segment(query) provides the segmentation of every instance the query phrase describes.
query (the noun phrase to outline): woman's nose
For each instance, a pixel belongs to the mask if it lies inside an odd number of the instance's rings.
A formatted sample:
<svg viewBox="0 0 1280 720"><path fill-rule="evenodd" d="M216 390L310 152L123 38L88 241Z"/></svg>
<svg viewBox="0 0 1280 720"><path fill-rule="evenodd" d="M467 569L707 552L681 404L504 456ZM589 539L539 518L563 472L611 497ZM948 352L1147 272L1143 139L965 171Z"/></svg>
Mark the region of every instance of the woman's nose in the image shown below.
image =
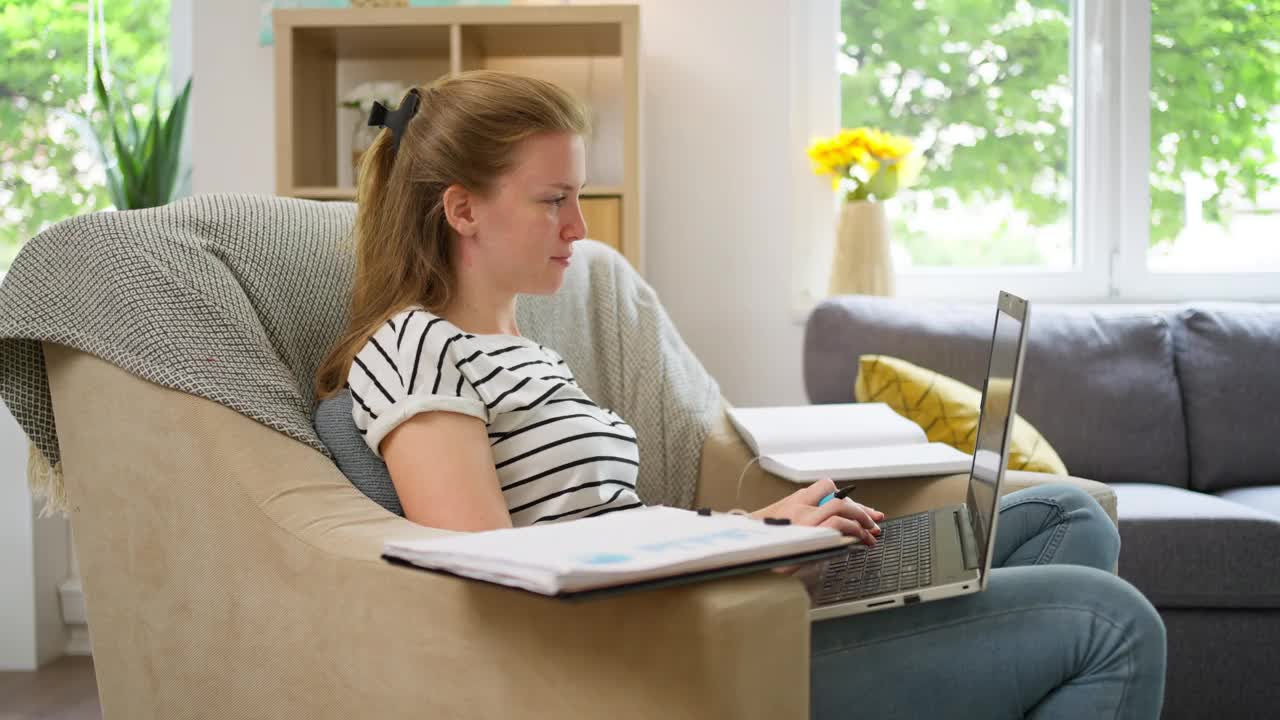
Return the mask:
<svg viewBox="0 0 1280 720"><path fill-rule="evenodd" d="M585 238L588 229L584 214L582 212L580 204L575 204L574 209L568 223L564 229L563 235L566 239L575 240Z"/></svg>

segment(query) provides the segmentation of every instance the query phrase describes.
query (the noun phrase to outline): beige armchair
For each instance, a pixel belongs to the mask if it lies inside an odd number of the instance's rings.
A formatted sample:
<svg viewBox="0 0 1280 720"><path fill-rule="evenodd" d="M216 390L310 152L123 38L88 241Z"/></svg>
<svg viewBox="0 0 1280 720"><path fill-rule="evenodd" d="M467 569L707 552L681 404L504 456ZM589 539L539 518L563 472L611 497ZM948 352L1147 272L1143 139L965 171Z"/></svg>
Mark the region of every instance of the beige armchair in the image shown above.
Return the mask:
<svg viewBox="0 0 1280 720"><path fill-rule="evenodd" d="M354 205L234 194L191 197L157 209L83 215L50 228L26 245L0 289L0 333L9 366L0 369L30 433L53 432L39 372L46 372L105 720L208 718L797 718L809 714L809 598L798 579L767 573L572 603L388 564L379 558L384 537L435 532L391 514L359 492L308 437L309 379L343 322L353 269L346 242L354 216ZM569 281L554 297L521 298L521 328L564 353L582 387L648 432L649 501L726 509L762 507L796 488L751 466L746 448L715 405L724 399L662 314L655 294L617 253L597 243L583 243ZM963 476L859 483L859 498L892 514L960 499ZM1081 480L1114 512L1107 488ZM1019 476L1010 486L1044 480Z"/></svg>
<svg viewBox="0 0 1280 720"><path fill-rule="evenodd" d="M213 401L154 385L98 358L49 342L44 349L58 429L76 547L79 555L104 718L466 718L800 718L809 714L809 600L799 580L767 573L585 602L570 603L386 564L378 557L384 536L425 531L385 511L357 491L323 454ZM696 503L722 509L763 506L796 488L753 467L737 485L750 454L723 418L705 441ZM859 483L859 497L892 515L956 499L963 493L964 476ZM1071 479L1089 488L1114 516L1114 496L1099 483ZM1053 479L1014 473L1009 488Z"/></svg>

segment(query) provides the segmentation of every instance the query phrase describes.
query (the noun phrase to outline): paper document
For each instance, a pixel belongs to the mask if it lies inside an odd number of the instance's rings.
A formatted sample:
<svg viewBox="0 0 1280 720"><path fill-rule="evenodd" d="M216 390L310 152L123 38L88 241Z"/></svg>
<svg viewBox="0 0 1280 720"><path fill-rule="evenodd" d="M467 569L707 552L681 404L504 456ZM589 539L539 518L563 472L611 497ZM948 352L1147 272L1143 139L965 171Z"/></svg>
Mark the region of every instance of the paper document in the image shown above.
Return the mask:
<svg viewBox="0 0 1280 720"><path fill-rule="evenodd" d="M650 506L586 519L526 527L412 540L387 540L383 554L425 567L550 595L609 586L815 551L846 544L850 541L835 529L792 525L769 525L753 518L725 514L701 515L692 511L661 506Z"/></svg>

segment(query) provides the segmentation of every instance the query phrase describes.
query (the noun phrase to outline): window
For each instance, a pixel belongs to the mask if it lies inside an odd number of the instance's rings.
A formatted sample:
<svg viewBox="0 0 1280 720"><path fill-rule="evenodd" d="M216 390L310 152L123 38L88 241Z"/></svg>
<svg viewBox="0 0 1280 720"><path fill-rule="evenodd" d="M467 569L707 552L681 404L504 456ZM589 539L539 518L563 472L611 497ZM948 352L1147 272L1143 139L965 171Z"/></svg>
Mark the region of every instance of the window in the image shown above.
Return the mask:
<svg viewBox="0 0 1280 720"><path fill-rule="evenodd" d="M1151 243L1147 253L1147 267L1154 272L1280 272L1280 138L1280 2L1154 0L1150 21Z"/></svg>
<svg viewBox="0 0 1280 720"><path fill-rule="evenodd" d="M987 299L1003 288L1045 300L1096 299L1177 300L1205 297L1280 299L1280 25L1279 0L817 0L819 7L793 19L830 64L797 58L813 93L838 83L839 107L830 113L821 103L797 104L797 121L810 138L844 126L871 125L913 136L929 162L918 186L889 202L899 293L907 296ZM802 306L822 296L821 244L830 242L831 225L806 229L801 222L798 281ZM832 22L839 24L833 53L825 43ZM805 197L797 197L797 216L816 205ZM811 184L797 183L799 194L823 192Z"/></svg>
<svg viewBox="0 0 1280 720"><path fill-rule="evenodd" d="M0 47L6 48L5 62L0 68L0 274L6 270L24 242L52 224L75 215L111 207L100 160L67 119L68 114L82 114L90 107L91 89L86 81L91 10L100 10L103 21L95 34L98 42L105 40L108 66L116 79L111 91L143 106L149 106L157 77L166 79L161 83L162 105L169 100L167 81L169 26L169 0L45 0L40 2L0 0Z"/></svg>
<svg viewBox="0 0 1280 720"><path fill-rule="evenodd" d="M894 220L895 261L898 268L995 268L1015 266L1067 270L1075 264L1071 217L1072 185L1070 134L1073 112L1069 46L1071 26L1070 0L1030 3L843 0L838 67L841 79L841 123L843 127L874 126L913 137L927 160L925 181L918 190L893 199L888 209Z"/></svg>

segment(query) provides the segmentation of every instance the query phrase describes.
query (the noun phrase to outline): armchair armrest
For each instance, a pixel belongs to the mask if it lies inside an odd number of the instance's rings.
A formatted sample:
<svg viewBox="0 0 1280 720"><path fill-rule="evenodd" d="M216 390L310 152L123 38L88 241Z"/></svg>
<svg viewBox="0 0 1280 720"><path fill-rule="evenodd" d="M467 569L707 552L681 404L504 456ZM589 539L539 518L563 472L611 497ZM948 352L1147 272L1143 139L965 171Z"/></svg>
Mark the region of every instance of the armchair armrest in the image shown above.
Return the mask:
<svg viewBox="0 0 1280 720"><path fill-rule="evenodd" d="M809 630L807 594L797 580L765 573L583 602L569 602L388 564L379 558L385 536L433 532L390 514L357 492L325 456L220 404L148 383L91 355L47 343L45 350L81 567L103 712L109 718L282 717L614 718L803 717L809 713Z"/></svg>

